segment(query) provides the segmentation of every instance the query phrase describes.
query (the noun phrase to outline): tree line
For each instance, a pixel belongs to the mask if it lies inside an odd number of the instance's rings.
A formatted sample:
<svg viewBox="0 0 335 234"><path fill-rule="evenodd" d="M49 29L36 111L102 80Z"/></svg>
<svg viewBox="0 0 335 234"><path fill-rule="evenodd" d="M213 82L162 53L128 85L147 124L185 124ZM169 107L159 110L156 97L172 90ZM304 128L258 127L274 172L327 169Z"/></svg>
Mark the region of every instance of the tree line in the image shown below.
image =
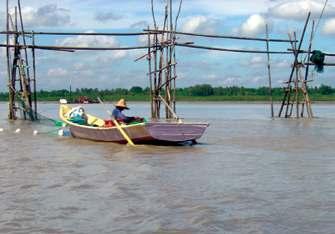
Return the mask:
<svg viewBox="0 0 335 234"><path fill-rule="evenodd" d="M229 96L233 100L253 100L253 96L257 100L265 100L269 95L269 91L268 87L250 88L233 86L231 87L214 87L208 84L202 84L184 88L177 88L176 93L177 97L182 100L197 100L197 96L201 100L229 100ZM137 86L135 86L129 89L121 88L100 90L96 88L87 88L77 89L71 92L65 89L48 91L44 90L37 91L38 100L43 101L56 101L62 98L73 100L85 96L92 100L96 100L98 96L108 100L113 100L124 97L130 100L149 100L150 89ZM322 85L318 87L309 87L309 94L313 97L320 97L325 96L329 97L334 96L335 101L335 88L326 85ZM283 88L273 88L272 92L274 99L280 99L283 94ZM0 95L0 101L8 101L8 93L2 92Z"/></svg>

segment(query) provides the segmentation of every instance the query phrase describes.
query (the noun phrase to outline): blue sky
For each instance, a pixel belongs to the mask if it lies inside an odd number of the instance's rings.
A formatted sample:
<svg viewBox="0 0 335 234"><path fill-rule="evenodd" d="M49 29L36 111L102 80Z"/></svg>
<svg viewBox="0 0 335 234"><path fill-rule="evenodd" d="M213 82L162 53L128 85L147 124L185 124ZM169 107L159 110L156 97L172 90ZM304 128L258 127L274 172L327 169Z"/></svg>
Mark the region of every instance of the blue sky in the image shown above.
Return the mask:
<svg viewBox="0 0 335 234"><path fill-rule="evenodd" d="M184 0L178 31L213 33L264 37L265 24L270 24L271 37L288 39L287 33L295 31L300 35L308 11L312 10L313 18L317 19L322 11L324 0L221 0ZM56 1L52 0L22 0L23 14L25 25L28 30L40 31L123 32L129 31L138 32L152 24L150 8L150 0L62 0ZM67 88L71 83L74 88L127 88L137 85L144 87L148 85L146 76L147 70L147 64L145 60L134 63L134 59L144 54L146 51L120 52L78 52L74 53L37 51L38 77L38 89L56 89ZM178 68L178 86L183 87L196 84L207 83L217 86L230 86L234 85L250 87L255 87L267 85L266 55L225 53L185 48L177 48ZM55 37L48 37L38 36L37 44L87 46L106 44L113 47L117 46L140 45L145 43L146 37L127 38L123 37L85 37L81 36ZM314 49L318 49L328 52L335 52L334 40L335 36L335 0L329 0L323 19L319 24L317 36L314 41ZM179 37L180 41L193 41L197 44L229 48L244 48L264 50L266 45L262 42L248 42L232 40L219 40ZM287 79L292 60L292 56L273 55L272 59L273 77L274 86L283 86L282 82ZM335 68L327 68L323 74L313 73L311 77L315 80L312 85L326 84L335 86ZM1 50L0 90L6 90L6 78L4 54ZM157 19L161 23L164 0L155 0ZM2 1L0 8L0 16L1 29L5 29L4 14L6 1ZM291 46L287 44L271 44L271 50L285 50ZM329 62L335 62L335 58L327 58ZM173 4L177 7L179 1L175 0ZM303 46L307 50L307 42Z"/></svg>

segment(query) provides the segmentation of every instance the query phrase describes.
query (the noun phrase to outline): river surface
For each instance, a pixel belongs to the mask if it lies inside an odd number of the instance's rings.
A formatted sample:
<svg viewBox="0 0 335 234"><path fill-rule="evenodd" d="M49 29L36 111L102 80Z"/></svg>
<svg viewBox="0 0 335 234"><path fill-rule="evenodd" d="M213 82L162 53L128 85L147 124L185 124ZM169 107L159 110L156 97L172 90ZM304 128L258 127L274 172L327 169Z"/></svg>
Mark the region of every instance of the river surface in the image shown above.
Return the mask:
<svg viewBox="0 0 335 234"><path fill-rule="evenodd" d="M214 233L269 233L273 234L316 233L335 233L335 104L314 104L314 111L319 118L311 120L270 120L268 106L262 104L180 103L178 110L182 117L191 121L208 121L210 126L197 146L140 146L135 148L111 143L99 143L57 136L55 129L46 121L36 124L20 121L9 123L6 119L7 112L5 103L0 103L0 143L0 233L158 233L163 234ZM141 103L130 103L132 109L127 113L148 117L148 105ZM40 111L46 115L57 117L57 104L39 104ZM89 105L85 108L90 112L106 117L103 105ZM37 135L33 135L34 130L40 131ZM14 133L19 127L20 133Z"/></svg>

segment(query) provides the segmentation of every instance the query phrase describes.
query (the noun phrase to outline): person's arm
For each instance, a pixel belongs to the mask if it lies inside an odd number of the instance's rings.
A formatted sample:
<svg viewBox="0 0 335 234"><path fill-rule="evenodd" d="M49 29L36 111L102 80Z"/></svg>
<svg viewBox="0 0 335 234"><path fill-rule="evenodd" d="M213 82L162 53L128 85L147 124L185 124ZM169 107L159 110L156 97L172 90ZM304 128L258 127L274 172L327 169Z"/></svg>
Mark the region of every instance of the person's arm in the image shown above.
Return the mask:
<svg viewBox="0 0 335 234"><path fill-rule="evenodd" d="M118 119L120 114L120 111L118 109L114 109L112 113L112 117L115 119Z"/></svg>
<svg viewBox="0 0 335 234"><path fill-rule="evenodd" d="M128 124L134 121L143 121L143 119L142 118L134 117L127 116L122 113L123 112L118 109L115 109L112 114L117 121L123 122L127 124Z"/></svg>
<svg viewBox="0 0 335 234"><path fill-rule="evenodd" d="M135 121L136 118L135 117L131 117L125 116L125 119L124 117L123 122L127 123L128 124L134 121Z"/></svg>
<svg viewBox="0 0 335 234"><path fill-rule="evenodd" d="M127 116L124 115L120 110L116 108L116 109L113 110L112 114L114 118L118 121L124 122L127 117Z"/></svg>

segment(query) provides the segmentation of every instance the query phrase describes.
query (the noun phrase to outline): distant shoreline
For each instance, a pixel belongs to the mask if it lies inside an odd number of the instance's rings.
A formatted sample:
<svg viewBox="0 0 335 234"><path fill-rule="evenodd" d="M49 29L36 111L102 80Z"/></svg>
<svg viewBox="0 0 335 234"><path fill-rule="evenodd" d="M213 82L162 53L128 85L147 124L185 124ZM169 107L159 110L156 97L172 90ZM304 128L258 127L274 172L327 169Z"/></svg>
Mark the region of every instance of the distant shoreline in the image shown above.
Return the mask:
<svg viewBox="0 0 335 234"><path fill-rule="evenodd" d="M204 84L183 88L177 88L174 93L177 102L210 102L253 103L269 103L270 101L269 89L266 87L251 88L239 87L213 87L208 84ZM47 91L41 90L37 92L37 100L44 102L50 101L55 102L62 98L75 102L80 103L88 102L93 103L98 102L97 98L99 97L106 102L115 102L120 99L123 98L130 102L138 101L145 102L143 101L150 102L150 89L136 86L129 89L124 89L120 88L103 90L88 88L77 89L71 92L67 89ZM314 102L335 102L335 88L326 85L322 85L319 87L310 87L308 90L310 99ZM273 101L277 103L281 103L284 93L283 88L272 88L272 93ZM8 93L0 93L0 100L4 101L8 101ZM295 97L294 89L291 91L292 102ZM300 103L302 99L302 93L299 93ZM163 89L160 95L165 96Z"/></svg>
<svg viewBox="0 0 335 234"><path fill-rule="evenodd" d="M195 99L197 100L177 100L177 102L182 103L212 103L241 104L270 104L270 101L264 100L199 100ZM335 100L312 100L312 104L335 104ZM145 100L135 100L127 99L128 102L141 103L148 103L151 101ZM58 104L58 100L39 100L38 103L53 103ZM117 101L117 99L116 99L112 101L107 100L104 102L109 104ZM274 105L280 105L282 101L274 101ZM0 100L0 103L5 104L3 103L8 103L8 101ZM98 104L100 103L87 103L89 104L85 104L85 105ZM70 103L76 105L82 104L84 103Z"/></svg>

